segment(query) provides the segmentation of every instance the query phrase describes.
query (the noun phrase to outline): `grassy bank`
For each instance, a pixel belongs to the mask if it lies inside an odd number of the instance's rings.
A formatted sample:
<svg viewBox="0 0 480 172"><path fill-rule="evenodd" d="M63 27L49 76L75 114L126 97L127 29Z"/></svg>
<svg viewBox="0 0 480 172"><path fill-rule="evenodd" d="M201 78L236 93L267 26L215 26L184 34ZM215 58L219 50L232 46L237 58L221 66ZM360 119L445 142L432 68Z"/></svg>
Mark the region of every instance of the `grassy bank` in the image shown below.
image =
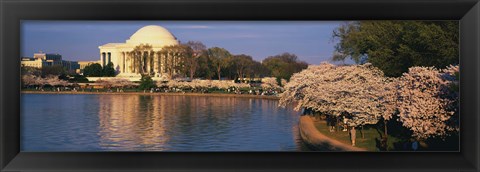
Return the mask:
<svg viewBox="0 0 480 172"><path fill-rule="evenodd" d="M378 147L380 146L380 143L382 132L373 127L364 126L363 130L357 129L356 140L356 147L368 149L366 150L370 151L379 151ZM342 131L341 129L334 132L330 132L326 120L315 120L315 126L317 130L328 137L339 141L343 143L351 145L350 136L348 131ZM394 143L398 142L399 139L388 135L387 146L388 144L388 150L394 150ZM362 138L362 133L363 131L364 138Z"/></svg>

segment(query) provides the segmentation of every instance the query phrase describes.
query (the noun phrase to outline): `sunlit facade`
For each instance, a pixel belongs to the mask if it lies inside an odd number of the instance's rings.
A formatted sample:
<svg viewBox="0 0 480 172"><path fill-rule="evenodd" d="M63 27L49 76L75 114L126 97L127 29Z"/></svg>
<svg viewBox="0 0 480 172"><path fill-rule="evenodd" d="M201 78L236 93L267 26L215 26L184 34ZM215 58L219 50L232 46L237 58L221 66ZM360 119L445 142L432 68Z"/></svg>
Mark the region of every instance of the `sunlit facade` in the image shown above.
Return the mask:
<svg viewBox="0 0 480 172"><path fill-rule="evenodd" d="M177 51L165 51L165 47L178 45L179 43L175 36L166 29L160 26L150 25L142 28L137 31L124 43L109 43L99 46L100 52L100 63L103 67L111 62L119 77L137 77L144 73L154 77L160 77L166 74L170 74L170 75L178 73L178 65L180 65L181 60Z"/></svg>
<svg viewBox="0 0 480 172"><path fill-rule="evenodd" d="M58 54L49 54L39 51L41 52L35 53L34 52L34 57L32 58L25 57L21 59L21 66L26 67L31 67L40 68L40 69L46 66L61 65L63 65L62 55Z"/></svg>

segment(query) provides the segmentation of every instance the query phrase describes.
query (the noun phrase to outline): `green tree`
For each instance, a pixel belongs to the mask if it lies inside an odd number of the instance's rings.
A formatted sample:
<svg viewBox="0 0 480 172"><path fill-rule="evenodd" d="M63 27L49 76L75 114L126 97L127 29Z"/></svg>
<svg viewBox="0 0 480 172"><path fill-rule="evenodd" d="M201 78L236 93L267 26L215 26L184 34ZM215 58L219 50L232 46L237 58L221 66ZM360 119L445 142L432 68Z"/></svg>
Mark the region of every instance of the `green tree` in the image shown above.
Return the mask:
<svg viewBox="0 0 480 172"><path fill-rule="evenodd" d="M144 90L150 89L155 87L156 85L155 83L149 75L142 75L140 82L139 89Z"/></svg>
<svg viewBox="0 0 480 172"><path fill-rule="evenodd" d="M63 66L61 65L54 65L50 66L46 66L42 67L41 72L42 72L42 76L54 75L56 76L65 75L67 72Z"/></svg>
<svg viewBox="0 0 480 172"><path fill-rule="evenodd" d="M413 66L433 66L439 68L444 68L449 65L459 63L459 26L458 21L361 21L357 22L348 22L336 29L333 33L333 38L339 41L335 47L336 53L331 59L335 61L343 61L348 58L360 64L368 62L379 68L388 76L399 76Z"/></svg>
<svg viewBox="0 0 480 172"><path fill-rule="evenodd" d="M88 80L85 76L77 74L73 75L73 78L67 80L70 82L86 83L88 82Z"/></svg>
<svg viewBox="0 0 480 172"><path fill-rule="evenodd" d="M88 65L85 67L83 72L84 76L91 77L99 77L103 76L103 70L101 65L97 63L93 63L93 64Z"/></svg>
<svg viewBox="0 0 480 172"><path fill-rule="evenodd" d="M22 75L26 75L41 76L42 75L42 71L38 68L29 66L22 66L21 69L21 73Z"/></svg>
<svg viewBox="0 0 480 172"><path fill-rule="evenodd" d="M244 78L247 72L247 68L253 64L253 60L252 57L244 54L240 54L242 55L235 55L232 57L232 61L231 65L232 65L235 72L239 79L240 78Z"/></svg>
<svg viewBox="0 0 480 172"><path fill-rule="evenodd" d="M212 47L214 48L209 48L207 51L207 53L211 60L216 70L217 74L219 80L221 80L221 73L222 69L226 68L229 64L231 60L231 56L232 56L226 49L217 47Z"/></svg>
<svg viewBox="0 0 480 172"><path fill-rule="evenodd" d="M114 66L112 62L110 62L105 66L103 67L102 72L102 76L109 77L114 77L116 72L114 68Z"/></svg>
<svg viewBox="0 0 480 172"><path fill-rule="evenodd" d="M268 57L264 59L262 64L271 71L271 76L275 77L278 79L284 79L289 80L291 76L295 73L299 72L304 69L308 67L308 63L301 61L299 61L297 55L288 53L284 53L282 54Z"/></svg>
<svg viewBox="0 0 480 172"><path fill-rule="evenodd" d="M261 63L257 61L253 61L246 69L246 77L249 78L253 79L254 78L262 78L268 76L270 76L270 70Z"/></svg>
<svg viewBox="0 0 480 172"><path fill-rule="evenodd" d="M197 60L198 66L195 73L196 73L198 77L209 79L212 79L216 72L211 59L210 58L207 54L202 54L204 55L199 56Z"/></svg>

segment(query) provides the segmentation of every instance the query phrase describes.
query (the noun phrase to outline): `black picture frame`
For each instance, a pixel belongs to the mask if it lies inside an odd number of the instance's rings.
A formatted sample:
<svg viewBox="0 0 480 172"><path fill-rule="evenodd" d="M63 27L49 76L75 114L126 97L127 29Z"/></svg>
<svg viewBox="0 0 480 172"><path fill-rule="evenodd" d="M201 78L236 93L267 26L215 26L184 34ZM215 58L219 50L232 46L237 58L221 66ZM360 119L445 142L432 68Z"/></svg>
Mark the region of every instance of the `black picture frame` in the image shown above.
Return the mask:
<svg viewBox="0 0 480 172"><path fill-rule="evenodd" d="M0 77L0 171L117 171L121 170L144 171L156 170L161 171L286 171L450 171L480 171L479 126L480 52L480 4L478 0L308 0L184 0L176 1L170 0L148 1L118 0L114 1L100 0L40 0L36 1L26 0L0 0L0 36L1 42ZM20 152L20 60L20 24L21 20L459 20L461 41L460 54L461 78L460 82L461 102L461 143L460 152L393 152L368 153L352 152L182 152L88 152L76 153L54 152Z"/></svg>

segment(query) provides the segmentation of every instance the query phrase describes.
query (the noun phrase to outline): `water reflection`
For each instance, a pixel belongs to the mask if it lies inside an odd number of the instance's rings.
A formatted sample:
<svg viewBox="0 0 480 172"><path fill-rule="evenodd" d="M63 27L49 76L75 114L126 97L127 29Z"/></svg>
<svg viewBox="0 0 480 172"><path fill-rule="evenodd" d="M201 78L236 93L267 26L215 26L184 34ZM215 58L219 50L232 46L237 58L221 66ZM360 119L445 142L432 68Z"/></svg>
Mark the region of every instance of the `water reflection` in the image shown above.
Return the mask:
<svg viewBox="0 0 480 172"><path fill-rule="evenodd" d="M100 146L106 148L126 150L135 150L138 148L142 148L146 150L156 150L160 151L166 149L158 145L164 145L168 139L168 135L165 134L166 129L165 120L166 106L165 101L161 101L162 97L155 98L146 96L108 95L110 96L98 96L99 112L98 112L100 124L99 128Z"/></svg>
<svg viewBox="0 0 480 172"><path fill-rule="evenodd" d="M172 96L118 95L28 95L23 95L22 110L23 123L22 128L22 151L49 151L54 150L69 151L73 150L88 151L100 150L105 151L288 151L305 150L298 136L298 113L291 108L278 108L278 101L246 98L220 97ZM50 112L57 112L61 118L41 118L49 115L35 109L42 105L35 104L40 100L46 104L56 102L60 99L68 100L72 98L77 101L65 101L63 106L56 106L42 107ZM44 131L62 131L52 135L38 132L34 128ZM52 139L51 137L69 139L65 141ZM83 140L82 144L71 144L78 140ZM75 127L75 132L70 131Z"/></svg>

